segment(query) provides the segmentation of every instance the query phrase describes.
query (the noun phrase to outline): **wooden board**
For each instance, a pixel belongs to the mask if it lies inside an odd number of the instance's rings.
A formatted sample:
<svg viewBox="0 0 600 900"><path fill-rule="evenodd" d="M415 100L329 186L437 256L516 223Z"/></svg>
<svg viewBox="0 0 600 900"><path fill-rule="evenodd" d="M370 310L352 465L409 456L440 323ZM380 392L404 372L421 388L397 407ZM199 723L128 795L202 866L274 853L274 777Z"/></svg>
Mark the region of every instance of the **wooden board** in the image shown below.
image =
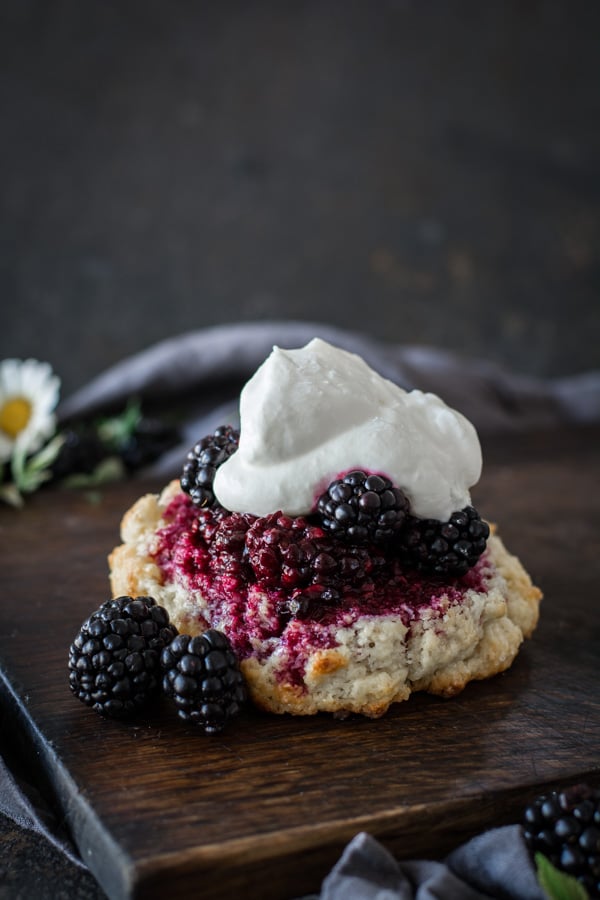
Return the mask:
<svg viewBox="0 0 600 900"><path fill-rule="evenodd" d="M164 704L133 724L105 721L72 698L67 685L66 650L83 619L108 597L106 555L117 541L121 514L143 488L131 483L104 489L99 504L78 493L47 491L35 496L23 511L0 510L2 593L0 611L0 699L2 715L29 755L34 772L59 805L86 862L111 898L206 897L295 897L316 889L350 837L366 829L402 858L434 857L484 828L515 820L526 800L548 784L564 784L580 778L600 782L600 545L600 465L588 441L575 440L562 452L542 438L533 446L509 446L488 464L474 499L484 515L497 521L509 548L519 554L545 594L540 627L508 673L470 687L452 701L417 695L381 720L273 717L250 710L222 736L210 738L181 724Z"/></svg>

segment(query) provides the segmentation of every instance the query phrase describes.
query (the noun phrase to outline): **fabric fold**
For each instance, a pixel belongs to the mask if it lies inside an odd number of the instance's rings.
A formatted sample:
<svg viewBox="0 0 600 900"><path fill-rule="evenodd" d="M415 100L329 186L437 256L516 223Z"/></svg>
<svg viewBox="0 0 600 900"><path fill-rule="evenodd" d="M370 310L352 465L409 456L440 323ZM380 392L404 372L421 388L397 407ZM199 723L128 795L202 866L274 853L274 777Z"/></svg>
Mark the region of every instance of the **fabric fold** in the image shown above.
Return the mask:
<svg viewBox="0 0 600 900"><path fill-rule="evenodd" d="M65 832L61 828L53 813L33 785L17 780L0 755L0 813L15 822L20 828L43 835L49 843L77 867L87 871L87 867L80 858Z"/></svg>
<svg viewBox="0 0 600 900"><path fill-rule="evenodd" d="M544 379L512 373L485 359L468 359L438 348L386 343L364 335L320 323L300 322L266 322L221 326L191 332L165 340L113 366L62 402L58 413L62 421L98 414L125 404L133 395L163 410L179 409L187 420L197 419L224 403L236 406L240 389L275 345L288 349L302 346L316 336L360 355L380 374L407 389L415 388L440 394L447 404L458 409L481 431L512 430L600 420L600 371L562 378Z"/></svg>
<svg viewBox="0 0 600 900"><path fill-rule="evenodd" d="M365 832L358 833L346 846L340 858L323 881L321 892L303 900L491 900L544 900L546 895L538 885L534 867L524 842L521 828L517 824L489 830L461 845L443 861L427 860L398 860L373 836Z"/></svg>

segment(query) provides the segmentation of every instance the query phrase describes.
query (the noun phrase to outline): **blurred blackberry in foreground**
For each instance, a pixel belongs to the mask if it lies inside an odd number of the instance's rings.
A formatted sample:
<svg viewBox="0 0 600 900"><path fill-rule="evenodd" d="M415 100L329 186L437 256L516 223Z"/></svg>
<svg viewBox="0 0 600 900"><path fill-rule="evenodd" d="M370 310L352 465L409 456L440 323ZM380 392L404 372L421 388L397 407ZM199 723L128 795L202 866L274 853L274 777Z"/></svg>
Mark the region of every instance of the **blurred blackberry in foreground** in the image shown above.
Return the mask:
<svg viewBox="0 0 600 900"><path fill-rule="evenodd" d="M238 714L246 699L246 689L235 654L227 637L216 629L210 629L199 636L179 635L161 653L161 664L164 671L163 692L173 699L178 709L178 714L185 722L202 726L207 734L219 733L231 718Z"/></svg>
<svg viewBox="0 0 600 900"><path fill-rule="evenodd" d="M216 504L216 499L212 489L213 483L217 468L224 462L237 450L239 441L239 431L230 426L226 425L217 428L213 434L204 437L188 452L180 480L182 490L189 494L195 505L202 507L209 507Z"/></svg>
<svg viewBox="0 0 600 900"><path fill-rule="evenodd" d="M317 502L317 511L321 517L322 526L334 536L353 544L363 544L369 542L382 544L390 541L399 531L403 525L408 512L409 504L405 494L386 477L355 470L332 482L325 493L320 496Z"/></svg>
<svg viewBox="0 0 600 900"><path fill-rule="evenodd" d="M524 811L523 824L525 840L532 854L541 853L557 868L576 878L585 888L591 897L600 897L600 790L595 790L583 783L561 791L555 791L539 796Z"/></svg>
<svg viewBox="0 0 600 900"><path fill-rule="evenodd" d="M177 629L169 621L169 614L150 597L136 597L123 596L106 602L83 623L69 650L69 678L70 688L77 698L103 715L118 718L126 718L146 705L157 693L161 684L160 653L177 635Z"/></svg>
<svg viewBox="0 0 600 900"><path fill-rule="evenodd" d="M420 519L410 515L400 536L399 555L401 560L420 571L433 573L446 576L462 576L475 564L485 549L490 530L488 524L482 520L475 507L469 506L452 514L446 523L435 519Z"/></svg>

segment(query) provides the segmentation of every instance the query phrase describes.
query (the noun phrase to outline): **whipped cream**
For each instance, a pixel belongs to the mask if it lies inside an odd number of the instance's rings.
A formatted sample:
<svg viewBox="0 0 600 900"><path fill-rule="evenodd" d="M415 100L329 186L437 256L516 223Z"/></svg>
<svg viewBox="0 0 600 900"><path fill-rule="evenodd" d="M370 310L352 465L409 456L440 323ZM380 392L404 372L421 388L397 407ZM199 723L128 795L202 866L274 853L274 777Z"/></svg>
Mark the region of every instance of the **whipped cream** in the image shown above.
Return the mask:
<svg viewBox="0 0 600 900"><path fill-rule="evenodd" d="M473 424L433 394L414 390L408 392L373 371L360 357L315 338L303 348L286 351L276 347L241 391L239 449L217 469L213 489L218 500L226 509L263 516L280 510L292 516L313 512L317 498L335 478L355 468L386 476L408 496L414 516L447 520L452 512L470 504L469 490L480 478L482 461L480 444Z"/></svg>

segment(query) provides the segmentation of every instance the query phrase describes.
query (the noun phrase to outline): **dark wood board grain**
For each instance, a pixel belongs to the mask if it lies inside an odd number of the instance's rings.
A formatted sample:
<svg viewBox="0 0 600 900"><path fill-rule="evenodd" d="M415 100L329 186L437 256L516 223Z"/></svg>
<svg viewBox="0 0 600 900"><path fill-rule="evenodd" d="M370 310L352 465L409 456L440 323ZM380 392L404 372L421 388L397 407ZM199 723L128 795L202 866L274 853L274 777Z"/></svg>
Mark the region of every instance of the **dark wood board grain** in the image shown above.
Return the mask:
<svg viewBox="0 0 600 900"><path fill-rule="evenodd" d="M545 595L540 625L507 674L470 686L452 701L421 695L397 707L381 720L275 717L249 710L223 735L211 738L182 725L164 703L132 724L105 721L70 696L65 665L68 646L83 619L109 596L106 556L117 541L120 515L144 488L132 482L103 489L99 503L82 493L48 490L33 497L23 511L0 510L2 591L0 611L0 707L3 720L19 740L41 783L59 806L85 860L111 898L230 897L291 898L316 889L346 843L357 831L368 830L400 857L436 856L482 829L515 820L525 801L545 786L581 779L600 782L600 534L599 459L588 438L542 437L535 444L496 446L473 498L483 514L497 522L509 548L518 553Z"/></svg>

